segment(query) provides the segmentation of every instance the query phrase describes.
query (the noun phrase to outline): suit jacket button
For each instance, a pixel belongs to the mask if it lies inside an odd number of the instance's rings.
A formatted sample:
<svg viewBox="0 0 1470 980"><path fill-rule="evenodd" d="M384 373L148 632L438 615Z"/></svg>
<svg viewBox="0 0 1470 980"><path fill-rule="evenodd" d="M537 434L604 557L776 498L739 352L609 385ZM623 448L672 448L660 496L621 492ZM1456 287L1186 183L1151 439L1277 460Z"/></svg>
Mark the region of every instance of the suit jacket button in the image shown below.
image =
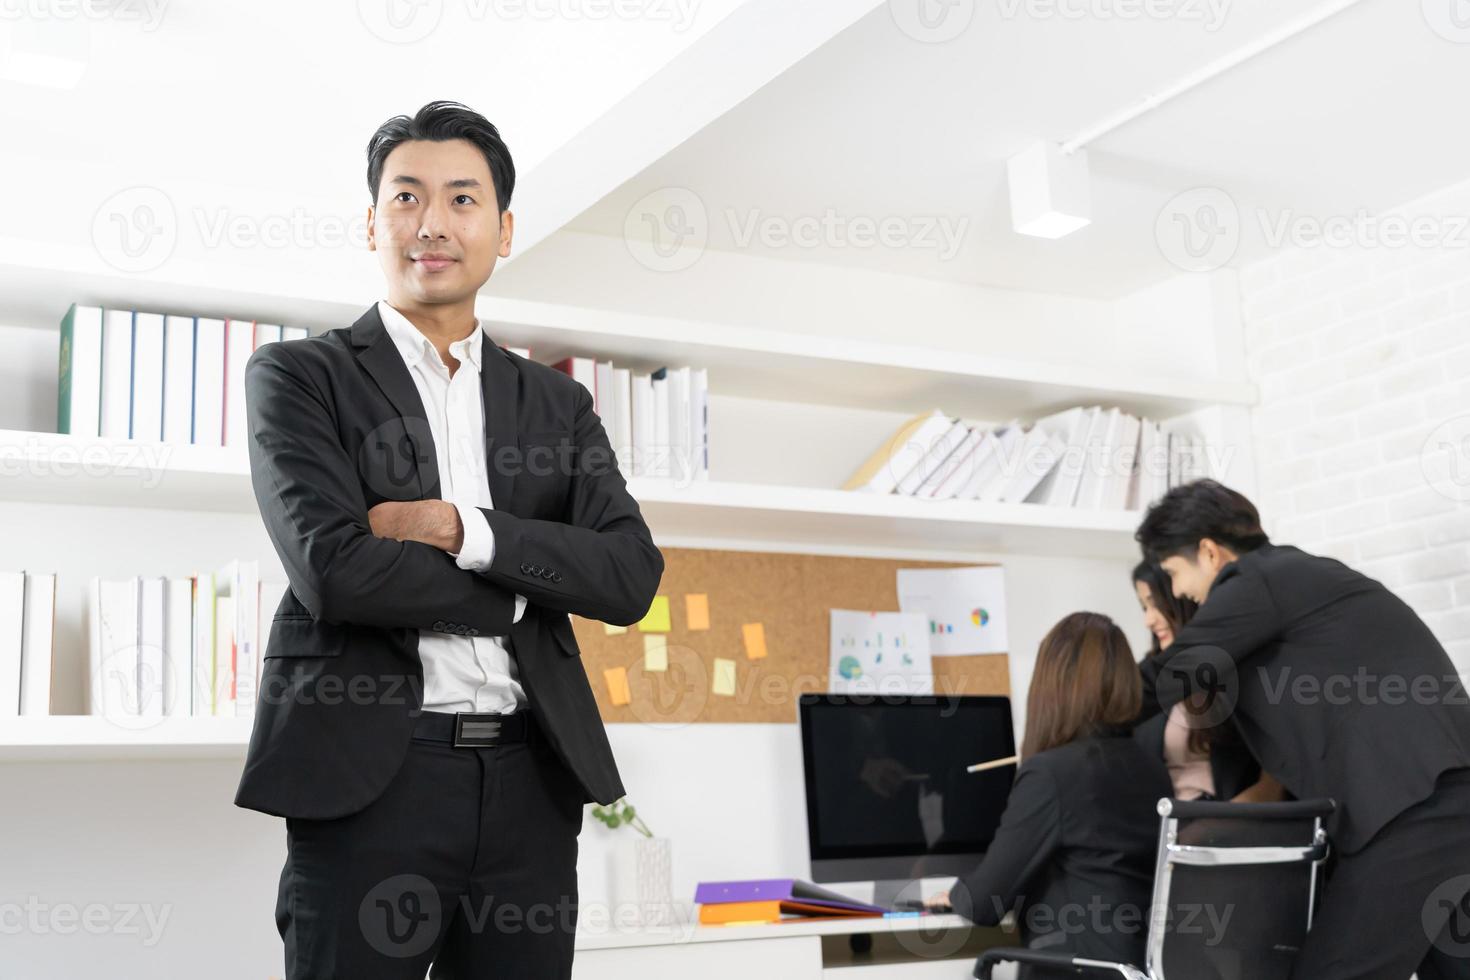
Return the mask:
<svg viewBox="0 0 1470 980"><path fill-rule="evenodd" d="M469 631L468 635L472 637L478 637L479 633L478 629L472 627Z"/></svg>
<svg viewBox="0 0 1470 980"><path fill-rule="evenodd" d="M554 573L547 569L543 569L540 576L544 579L550 579Z"/></svg>
<svg viewBox="0 0 1470 980"><path fill-rule="evenodd" d="M444 628L444 621L440 620L436 620L432 625L432 630L437 631L442 631Z"/></svg>
<svg viewBox="0 0 1470 980"><path fill-rule="evenodd" d="M530 564L522 562L520 566L520 571L524 574L530 574Z"/></svg>
<svg viewBox="0 0 1470 980"><path fill-rule="evenodd" d="M562 576L558 571L551 576L551 581L558 584L562 580Z"/></svg>

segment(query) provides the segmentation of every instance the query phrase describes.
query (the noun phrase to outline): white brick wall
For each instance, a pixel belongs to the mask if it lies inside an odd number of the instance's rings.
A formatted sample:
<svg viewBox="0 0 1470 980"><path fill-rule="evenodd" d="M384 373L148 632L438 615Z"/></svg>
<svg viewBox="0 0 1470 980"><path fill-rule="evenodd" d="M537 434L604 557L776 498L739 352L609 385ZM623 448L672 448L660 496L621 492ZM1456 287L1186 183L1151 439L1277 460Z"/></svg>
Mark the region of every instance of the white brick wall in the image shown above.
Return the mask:
<svg viewBox="0 0 1470 980"><path fill-rule="evenodd" d="M1392 247L1366 239L1346 248L1324 245L1280 251L1241 270L1240 280L1249 368L1262 393L1252 423L1262 513L1274 539L1342 559L1387 584L1415 608L1444 643L1462 672L1470 672L1470 228L1457 230L1459 222L1470 220L1470 183L1397 210L1402 215L1439 223L1447 242L1434 248Z"/></svg>

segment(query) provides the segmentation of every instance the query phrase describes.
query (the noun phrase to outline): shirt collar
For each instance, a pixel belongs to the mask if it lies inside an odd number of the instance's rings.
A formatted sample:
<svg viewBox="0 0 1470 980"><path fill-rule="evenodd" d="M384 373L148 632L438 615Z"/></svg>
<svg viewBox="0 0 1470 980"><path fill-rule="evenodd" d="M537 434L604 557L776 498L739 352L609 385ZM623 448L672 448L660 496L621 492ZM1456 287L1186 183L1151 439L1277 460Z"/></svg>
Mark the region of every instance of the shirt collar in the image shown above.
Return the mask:
<svg viewBox="0 0 1470 980"><path fill-rule="evenodd" d="M438 361L437 353L430 340L399 311L386 301L379 301L377 307L384 326L407 366L411 369L427 354L432 351ZM478 371L481 366L481 354L482 344L479 336L484 333L484 324L477 320L476 330L468 336L451 344L450 351L461 362L468 361Z"/></svg>

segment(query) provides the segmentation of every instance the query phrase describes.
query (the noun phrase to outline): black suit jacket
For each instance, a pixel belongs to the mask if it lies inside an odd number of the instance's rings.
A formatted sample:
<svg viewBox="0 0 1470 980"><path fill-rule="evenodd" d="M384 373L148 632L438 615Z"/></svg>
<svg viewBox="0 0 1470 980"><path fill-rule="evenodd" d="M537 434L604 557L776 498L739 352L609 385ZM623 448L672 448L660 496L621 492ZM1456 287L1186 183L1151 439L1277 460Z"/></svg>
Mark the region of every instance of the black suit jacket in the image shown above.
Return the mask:
<svg viewBox="0 0 1470 980"><path fill-rule="evenodd" d="M1237 735L1228 734L1225 738L1210 746L1209 759L1215 798L1227 802L1260 780L1261 767ZM1137 725L1133 737L1149 754L1168 770L1164 757L1164 746L1168 717L1166 713L1160 712Z"/></svg>
<svg viewBox="0 0 1470 980"><path fill-rule="evenodd" d="M375 537L368 526L368 509L383 501L439 498L434 445L415 386L374 305L353 326L307 340L267 345L250 357L245 379L252 483L266 527L291 583L270 625L252 737L235 803L255 810L299 818L330 818L358 811L380 795L405 758L424 688L418 631L507 636L530 705L560 756L582 783L586 801L611 802L625 794L567 614L627 626L643 617L659 584L664 562L626 485L588 392L568 375L505 351L481 334L487 468L494 509L482 509L495 535L495 559L483 573L461 570L450 555L430 546ZM523 619L513 624L515 594L528 598Z"/></svg>
<svg viewBox="0 0 1470 980"><path fill-rule="evenodd" d="M978 925L995 925L1019 903L1018 917L1027 946L1109 961L1138 964L1143 958L1158 839L1157 801L1173 794L1166 770L1127 733L1081 739L1032 756L1021 764L997 833L981 864L950 889L950 907ZM1022 975L1032 978L1067 975L1033 968Z"/></svg>
<svg viewBox="0 0 1470 980"><path fill-rule="evenodd" d="M1166 710L1184 696L1186 679L1200 689L1213 685L1259 764L1299 799L1329 797L1339 804L1330 826L1336 846L1348 854L1360 849L1395 816L1430 796L1441 772L1470 766L1470 706L1450 658L1422 620L1386 587L1333 559L1310 555L1294 547L1269 545L1243 555L1220 570L1205 602L1167 650L1142 662L1146 710Z"/></svg>

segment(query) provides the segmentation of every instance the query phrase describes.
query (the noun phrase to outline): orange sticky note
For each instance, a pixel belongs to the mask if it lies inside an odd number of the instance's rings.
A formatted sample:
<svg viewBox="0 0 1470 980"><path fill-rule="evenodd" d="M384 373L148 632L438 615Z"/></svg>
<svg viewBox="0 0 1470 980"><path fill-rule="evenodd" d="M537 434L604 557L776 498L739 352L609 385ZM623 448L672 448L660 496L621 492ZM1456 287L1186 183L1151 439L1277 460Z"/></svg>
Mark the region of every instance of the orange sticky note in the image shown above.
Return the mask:
<svg viewBox="0 0 1470 980"><path fill-rule="evenodd" d="M643 636L645 653L644 670L653 671L663 672L667 671L667 636L660 634L651 634Z"/></svg>
<svg viewBox="0 0 1470 980"><path fill-rule="evenodd" d="M605 635L609 636L618 635L622 635L627 633L627 628L623 626L619 626L611 624L604 623Z"/></svg>
<svg viewBox="0 0 1470 980"><path fill-rule="evenodd" d="M730 659L716 658L713 661L712 691L715 695L734 696L736 683L736 662Z"/></svg>
<svg viewBox="0 0 1470 980"><path fill-rule="evenodd" d="M708 594L686 594L686 613L688 621L687 628L692 631L699 630L706 630L710 629Z"/></svg>
<svg viewBox="0 0 1470 980"><path fill-rule="evenodd" d="M760 659L767 657L767 650L763 624L758 622L743 624L744 645L748 659Z"/></svg>
<svg viewBox="0 0 1470 980"><path fill-rule="evenodd" d="M625 705L631 702L631 698L626 667L621 667L604 669L604 676L608 688L610 699L613 705Z"/></svg>
<svg viewBox="0 0 1470 980"><path fill-rule="evenodd" d="M642 632L655 632L666 633L670 631L671 624L669 599L667 595L656 595L644 618L639 622L638 627Z"/></svg>

